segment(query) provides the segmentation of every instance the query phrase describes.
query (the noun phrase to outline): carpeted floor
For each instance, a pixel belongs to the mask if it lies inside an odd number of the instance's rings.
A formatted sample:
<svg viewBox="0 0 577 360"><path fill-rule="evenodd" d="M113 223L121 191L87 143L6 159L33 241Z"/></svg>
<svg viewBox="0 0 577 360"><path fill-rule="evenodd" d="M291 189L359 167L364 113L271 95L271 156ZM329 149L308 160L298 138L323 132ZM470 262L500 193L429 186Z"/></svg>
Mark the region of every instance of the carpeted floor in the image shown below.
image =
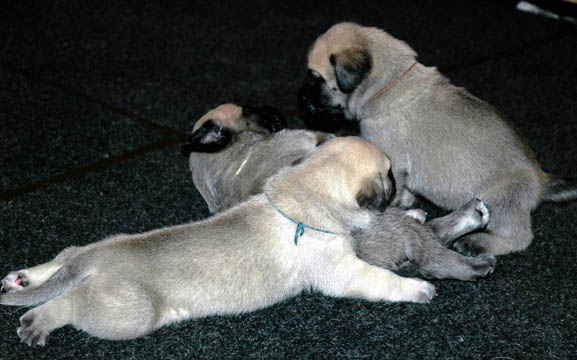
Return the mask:
<svg viewBox="0 0 577 360"><path fill-rule="evenodd" d="M425 65L435 65L454 81L504 112L527 139L546 171L570 177L577 173L577 30L569 23L518 12L510 1L310 1L278 2L260 1L218 3L214 1L23 1L2 4L0 33L0 274L49 260L66 246L87 244L117 232L137 232L208 217L208 210L192 184L185 160L179 156L177 146L196 118L212 107L225 102L270 104L294 115L297 91L304 77L306 52L313 40L335 22L347 20L383 28L412 45ZM30 348L20 343L15 331L24 309L0 306L0 359L131 359L231 358L392 358L566 359L577 357L577 204L558 206L545 204L534 212L535 241L526 252L499 257L496 271L490 278L477 282L435 281L439 295L428 305L374 303L330 298L309 292L262 311L238 316L204 318L164 328L148 336L132 341L103 341L67 326L51 334L46 347ZM290 119L295 127L301 120Z"/></svg>

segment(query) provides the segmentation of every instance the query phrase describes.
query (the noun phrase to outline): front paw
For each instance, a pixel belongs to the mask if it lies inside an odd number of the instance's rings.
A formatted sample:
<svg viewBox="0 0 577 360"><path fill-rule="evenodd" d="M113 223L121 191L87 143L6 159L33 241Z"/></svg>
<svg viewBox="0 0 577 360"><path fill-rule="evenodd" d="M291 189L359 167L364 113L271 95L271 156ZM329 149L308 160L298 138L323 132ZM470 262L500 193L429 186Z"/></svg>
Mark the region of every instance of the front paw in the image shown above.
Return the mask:
<svg viewBox="0 0 577 360"><path fill-rule="evenodd" d="M413 209L405 212L405 216L406 215L414 219L421 224L424 224L426 220L427 214L428 213L421 209Z"/></svg>
<svg viewBox="0 0 577 360"><path fill-rule="evenodd" d="M435 287L430 283L426 281L420 279L412 278L403 278L403 281L401 285L401 296L399 301L404 301L418 303L429 303L436 294Z"/></svg>
<svg viewBox="0 0 577 360"><path fill-rule="evenodd" d="M493 273L496 265L496 257L489 255L483 255L472 259L472 268L475 272L477 276L474 276L472 280L478 279L487 277Z"/></svg>
<svg viewBox="0 0 577 360"><path fill-rule="evenodd" d="M11 293L23 290L23 289L29 285L29 282L27 277L24 273L15 271L8 274L5 278L1 280L1 284L0 293Z"/></svg>

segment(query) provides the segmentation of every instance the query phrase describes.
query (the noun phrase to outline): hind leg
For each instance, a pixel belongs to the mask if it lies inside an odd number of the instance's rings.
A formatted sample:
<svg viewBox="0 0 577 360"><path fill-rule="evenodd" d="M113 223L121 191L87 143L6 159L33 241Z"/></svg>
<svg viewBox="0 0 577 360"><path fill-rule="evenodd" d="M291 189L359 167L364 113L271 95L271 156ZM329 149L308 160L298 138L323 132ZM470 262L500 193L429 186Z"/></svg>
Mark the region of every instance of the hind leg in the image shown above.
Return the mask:
<svg viewBox="0 0 577 360"><path fill-rule="evenodd" d="M533 238L531 226L531 211L537 206L539 199L539 185L529 177L525 178L519 176L508 178L498 186L488 189L480 196L491 212L491 219L487 225L485 232L469 234L455 242L454 246L460 253L474 256L482 254L502 255L511 252L523 250L528 247Z"/></svg>
<svg viewBox="0 0 577 360"><path fill-rule="evenodd" d="M47 337L52 331L71 323L73 313L71 300L69 296L64 295L53 299L46 303L30 310L23 315L20 319L20 326L16 331L21 340L30 346L39 345L44 346Z"/></svg>
<svg viewBox="0 0 577 360"><path fill-rule="evenodd" d="M11 272L1 280L0 293L10 293L20 291L26 288L33 288L43 283L55 273L61 267L65 260L76 253L78 248L76 247L69 247L60 252L52 261L29 268Z"/></svg>
<svg viewBox="0 0 577 360"><path fill-rule="evenodd" d="M153 305L153 295L149 292L134 284L119 282L108 284L100 279L91 279L91 280L25 313L20 319L21 325L18 329L18 336L29 345L44 345L47 337L51 332L63 326L70 324L95 336L108 339L129 339L144 335L155 329L158 322L158 317Z"/></svg>
<svg viewBox="0 0 577 360"><path fill-rule="evenodd" d="M55 273L63 264L53 261L30 268L20 270L11 272L1 280L1 287L0 291L3 293L11 293L21 291L27 288L33 288L43 283Z"/></svg>
<svg viewBox="0 0 577 360"><path fill-rule="evenodd" d="M155 329L158 322L158 315L154 292L138 284L116 279L98 278L92 280L85 286L80 286L74 290L75 317L72 321L72 325L93 335L104 339L130 339L145 335Z"/></svg>
<svg viewBox="0 0 577 360"><path fill-rule="evenodd" d="M530 244L533 238L531 227L530 212L524 214L517 214L517 218L507 217L506 221L501 221L491 224L492 220L487 227L487 232L469 234L458 240L453 245L458 252L470 256L476 256L484 254L501 255L526 249Z"/></svg>
<svg viewBox="0 0 577 360"><path fill-rule="evenodd" d="M458 238L464 235L485 227L489 221L489 211L483 202L478 199L473 199L457 210L443 217L430 220L426 224L433 230L440 240L445 246L449 246Z"/></svg>

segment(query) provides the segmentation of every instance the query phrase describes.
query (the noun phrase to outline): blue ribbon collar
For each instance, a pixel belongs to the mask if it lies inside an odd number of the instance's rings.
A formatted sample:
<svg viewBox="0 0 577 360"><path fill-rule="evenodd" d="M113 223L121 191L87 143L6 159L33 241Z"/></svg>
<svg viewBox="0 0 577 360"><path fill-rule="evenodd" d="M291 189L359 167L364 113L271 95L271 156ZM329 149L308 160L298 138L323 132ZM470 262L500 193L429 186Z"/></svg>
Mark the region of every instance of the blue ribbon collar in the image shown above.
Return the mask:
<svg viewBox="0 0 577 360"><path fill-rule="evenodd" d="M266 196L270 204L277 212L290 221L298 225L295 232L294 241L295 245L298 245L298 240L304 233L305 228L324 233L333 234L337 233L326 230L310 226L296 220L292 218L279 209L275 206L267 193L266 192Z"/></svg>

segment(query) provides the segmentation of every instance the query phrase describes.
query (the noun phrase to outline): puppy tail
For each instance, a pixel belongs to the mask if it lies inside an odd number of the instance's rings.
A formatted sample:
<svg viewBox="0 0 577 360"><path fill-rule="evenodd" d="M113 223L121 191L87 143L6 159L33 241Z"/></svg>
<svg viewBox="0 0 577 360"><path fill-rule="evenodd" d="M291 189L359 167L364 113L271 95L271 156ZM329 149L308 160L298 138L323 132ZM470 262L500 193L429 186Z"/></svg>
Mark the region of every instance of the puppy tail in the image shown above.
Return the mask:
<svg viewBox="0 0 577 360"><path fill-rule="evenodd" d="M565 202L577 200L577 179L565 179L555 176L548 174L542 198L543 201L560 202Z"/></svg>
<svg viewBox="0 0 577 360"><path fill-rule="evenodd" d="M51 276L50 278L40 285L36 287L12 293L0 294L0 305L31 306L43 303L65 292L87 278L89 276L80 276L80 272L74 270L74 266L71 264L67 264L62 267Z"/></svg>

